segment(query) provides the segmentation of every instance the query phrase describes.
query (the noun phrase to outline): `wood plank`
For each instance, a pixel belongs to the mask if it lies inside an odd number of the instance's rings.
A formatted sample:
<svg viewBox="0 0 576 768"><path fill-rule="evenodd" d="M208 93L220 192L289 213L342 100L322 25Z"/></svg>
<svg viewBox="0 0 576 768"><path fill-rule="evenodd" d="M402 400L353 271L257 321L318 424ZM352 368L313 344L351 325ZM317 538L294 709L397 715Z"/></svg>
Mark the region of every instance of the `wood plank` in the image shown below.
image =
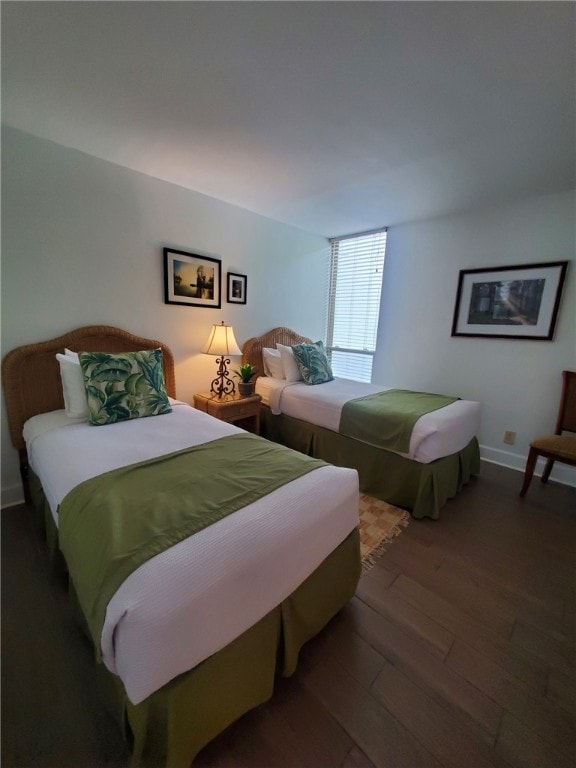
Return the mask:
<svg viewBox="0 0 576 768"><path fill-rule="evenodd" d="M573 756L568 757L536 734L529 728L521 723L510 713L505 712L495 750L514 768L574 768L574 760Z"/></svg>
<svg viewBox="0 0 576 768"><path fill-rule="evenodd" d="M296 762L299 767L306 764L329 768L343 762L353 746L352 740L338 722L302 684L297 676L289 680L283 679L278 680L274 696L266 709L283 727L278 729L278 740L272 732L265 735L281 744L283 749L292 751L296 758Z"/></svg>
<svg viewBox="0 0 576 768"><path fill-rule="evenodd" d="M204 748L192 763L193 768L244 768L248 766L260 766L269 765L275 768L301 768L301 754L294 751L294 735L290 733L285 724L266 706L261 706L245 715ZM321 768L328 768L328 764L324 763Z"/></svg>
<svg viewBox="0 0 576 768"><path fill-rule="evenodd" d="M562 642L541 632L537 628L518 621L515 625L511 640L513 646L527 651L541 659L551 667L576 680L576 648L572 642Z"/></svg>
<svg viewBox="0 0 576 768"><path fill-rule="evenodd" d="M457 560L451 557L446 557L438 570L438 576L445 575L454 580L463 583L470 583L483 594L487 603L491 601L497 609L506 615L521 619L526 622L534 625L553 636L567 637L570 633L563 615L562 605L558 603L556 611L550 609L549 604L531 595L522 595L499 584L491 579L489 574L483 574L476 570L471 569L468 564ZM574 629L572 626L572 637Z"/></svg>
<svg viewBox="0 0 576 768"><path fill-rule="evenodd" d="M320 663L312 670L304 675L304 684L323 704L333 715L377 768L387 768L391 765L396 766L411 766L411 768L438 768L442 765L419 742L406 728L402 725L367 691L342 669L332 664Z"/></svg>
<svg viewBox="0 0 576 768"><path fill-rule="evenodd" d="M246 766L263 764L263 760L270 760L269 747L262 739L259 733L262 710L259 708L244 715L241 719L234 723L202 750L193 761L194 768L240 768Z"/></svg>
<svg viewBox="0 0 576 768"><path fill-rule="evenodd" d="M383 564L385 568L391 564L396 566L400 571L405 573L409 570L425 579L440 567L446 555L444 552L440 552L433 548L422 544L413 538L401 534L387 550L384 557L377 561L377 565ZM413 521L411 525L418 524L421 521ZM409 525L407 531L412 526Z"/></svg>
<svg viewBox="0 0 576 768"><path fill-rule="evenodd" d="M576 507L576 489L551 482L546 485L533 484L527 497L521 498L517 495L522 482L521 473L509 471L490 462L482 462L480 476L465 488L453 508L451 502L446 508L449 513L454 507L458 510L442 526L442 532L482 541L490 546L511 554L518 548L519 559L540 565L539 559L541 554L550 563L562 563L572 570L576 548L576 531L573 512Z"/></svg>
<svg viewBox="0 0 576 768"><path fill-rule="evenodd" d="M526 560L495 548L493 543L486 543L470 538L465 540L460 536L446 535L431 548L440 556L451 556L456 560L477 570L483 574L490 573L492 579L505 587L521 594L532 595L545 602L559 612L564 611L564 600L571 595L572 585L567 571L557 572L558 565L548 561L545 566L538 566L532 561Z"/></svg>
<svg viewBox="0 0 576 768"><path fill-rule="evenodd" d="M562 600L564 591L574 600L574 554L576 550L576 533L573 516L567 511L576 509L576 490L550 483L547 487L536 488L524 499L519 499L517 484L513 484L514 474L484 462L481 475L473 492L457 498L457 514L451 514L451 503L445 508L448 514L443 517L433 547L439 554L460 555L461 560L498 579L514 589L540 595L545 600ZM410 537L410 525L405 534ZM472 490L469 485L464 491Z"/></svg>
<svg viewBox="0 0 576 768"><path fill-rule="evenodd" d="M368 690L384 664L384 658L361 637L350 629L344 622L337 620L331 623L328 631L322 633L307 644L301 652L300 663L302 671L308 670L321 661L327 661L343 668L355 680Z"/></svg>
<svg viewBox="0 0 576 768"><path fill-rule="evenodd" d="M457 640L451 650L446 663L471 683L476 686L533 731L569 755L575 754L576 746L576 725L573 719L563 710L485 656L459 640Z"/></svg>
<svg viewBox="0 0 576 768"><path fill-rule="evenodd" d="M355 745L350 751L345 760L339 768L377 768L362 751Z"/></svg>
<svg viewBox="0 0 576 768"><path fill-rule="evenodd" d="M511 643L486 627L479 621L472 618L439 595L404 575L395 580L391 589L402 595L406 600L422 610L455 635L473 647L487 655L501 665L509 669L518 677L534 687L537 691L544 693L547 684L548 666L524 651L512 647Z"/></svg>
<svg viewBox="0 0 576 768"><path fill-rule="evenodd" d="M505 762L497 756L491 748L492 742L487 743L470 730L468 719L446 709L392 665L386 664L372 687L374 693L397 719L412 730L431 753L435 755L446 768L485 768L489 766L505 766Z"/></svg>
<svg viewBox="0 0 576 768"><path fill-rule="evenodd" d="M565 601L565 611L562 630L563 634L572 639L576 638L576 607L570 604L570 601Z"/></svg>
<svg viewBox="0 0 576 768"><path fill-rule="evenodd" d="M546 694L549 699L556 704L561 707L576 719L576 686L573 678L567 676L556 670L551 670L548 680L548 684Z"/></svg>
<svg viewBox="0 0 576 768"><path fill-rule="evenodd" d="M418 542L424 547L428 547L436 541L438 533L437 521L426 518L418 520L413 520L414 525L410 525L403 531L402 536Z"/></svg>
<svg viewBox="0 0 576 768"><path fill-rule="evenodd" d="M378 585L382 590L387 589L390 585L401 572L401 569L395 567L391 564L388 565L391 567L380 567L381 560L377 559L373 567L365 574L361 578L360 583L366 583L370 584L374 581L374 586Z"/></svg>
<svg viewBox="0 0 576 768"><path fill-rule="evenodd" d="M428 575L425 582L421 579L410 569L405 569L404 574L425 585L428 589L437 593L465 613L474 618L482 615L482 624L503 637L510 638L516 617L514 612L508 608L498 605L488 591L484 588L484 584L477 574L472 572L461 564L445 556L437 571Z"/></svg>
<svg viewBox="0 0 576 768"><path fill-rule="evenodd" d="M460 712L464 712L492 737L497 733L501 715L501 708L439 660L429 649L428 644L397 627L355 597L345 611L357 633L363 637L390 662L399 668L412 680L418 683L433 697Z"/></svg>
<svg viewBox="0 0 576 768"><path fill-rule="evenodd" d="M532 562L537 569L546 568L552 563L557 563L558 572L563 572L569 577L573 562L573 554L576 547L576 532L567 527L562 519L541 514L542 510L530 504L530 499L522 499L514 494L507 504L505 517L499 505L482 505L482 518L477 520L475 537L492 547L525 562ZM454 533L463 531L464 525L469 526L470 521L459 516L452 529Z"/></svg>
<svg viewBox="0 0 576 768"><path fill-rule="evenodd" d="M389 589L383 590L377 582L361 579L356 593L358 597L384 617L392 621L395 625L403 628L425 641L429 644L429 650L441 659L445 658L454 640L454 635L434 620Z"/></svg>

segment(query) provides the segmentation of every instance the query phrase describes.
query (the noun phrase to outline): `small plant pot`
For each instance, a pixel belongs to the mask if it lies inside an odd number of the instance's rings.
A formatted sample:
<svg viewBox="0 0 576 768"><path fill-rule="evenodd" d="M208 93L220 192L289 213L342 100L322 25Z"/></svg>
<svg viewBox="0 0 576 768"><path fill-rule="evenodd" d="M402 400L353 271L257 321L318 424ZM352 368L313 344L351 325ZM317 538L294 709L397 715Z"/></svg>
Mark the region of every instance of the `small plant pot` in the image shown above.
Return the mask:
<svg viewBox="0 0 576 768"><path fill-rule="evenodd" d="M254 382L238 382L238 388L239 394L243 396L251 396L254 392Z"/></svg>

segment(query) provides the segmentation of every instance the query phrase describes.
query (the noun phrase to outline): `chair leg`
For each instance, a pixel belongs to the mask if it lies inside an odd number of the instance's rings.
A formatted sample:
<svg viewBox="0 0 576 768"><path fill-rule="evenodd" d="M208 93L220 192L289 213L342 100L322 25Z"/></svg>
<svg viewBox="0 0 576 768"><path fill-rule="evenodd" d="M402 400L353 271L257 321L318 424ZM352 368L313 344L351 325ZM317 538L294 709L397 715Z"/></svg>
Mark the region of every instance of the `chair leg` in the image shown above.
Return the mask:
<svg viewBox="0 0 576 768"><path fill-rule="evenodd" d="M544 471L541 478L541 482L545 483L547 482L553 467L555 459L549 458L546 463Z"/></svg>
<svg viewBox="0 0 576 768"><path fill-rule="evenodd" d="M525 470L523 486L519 494L522 498L526 494L532 479L534 472L538 456L538 452L534 448L530 448Z"/></svg>

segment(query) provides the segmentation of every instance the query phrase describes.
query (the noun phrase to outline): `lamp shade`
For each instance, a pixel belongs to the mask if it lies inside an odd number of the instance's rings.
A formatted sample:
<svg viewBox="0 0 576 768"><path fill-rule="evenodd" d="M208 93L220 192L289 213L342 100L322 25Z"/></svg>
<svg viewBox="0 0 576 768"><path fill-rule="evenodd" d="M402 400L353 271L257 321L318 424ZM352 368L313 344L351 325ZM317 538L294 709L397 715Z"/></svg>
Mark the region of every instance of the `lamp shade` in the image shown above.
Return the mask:
<svg viewBox="0 0 576 768"><path fill-rule="evenodd" d="M220 325L213 325L208 339L203 350L205 354L220 356L238 356L243 355L237 344L232 326L225 325L223 321Z"/></svg>

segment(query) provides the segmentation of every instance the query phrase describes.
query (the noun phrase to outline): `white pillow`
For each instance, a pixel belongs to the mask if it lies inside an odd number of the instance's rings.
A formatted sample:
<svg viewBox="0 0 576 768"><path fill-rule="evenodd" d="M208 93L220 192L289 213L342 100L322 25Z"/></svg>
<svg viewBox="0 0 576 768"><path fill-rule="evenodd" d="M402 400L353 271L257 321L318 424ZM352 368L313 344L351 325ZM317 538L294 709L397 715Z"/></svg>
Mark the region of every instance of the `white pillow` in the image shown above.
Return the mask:
<svg viewBox="0 0 576 768"><path fill-rule="evenodd" d="M284 377L287 381L294 382L304 380L293 353L292 348L278 343L277 348L280 352L281 357L284 370Z"/></svg>
<svg viewBox="0 0 576 768"><path fill-rule="evenodd" d="M265 375L278 379L285 379L284 368L279 350L270 348L263 348L263 363Z"/></svg>
<svg viewBox="0 0 576 768"><path fill-rule="evenodd" d="M55 358L59 361L66 417L75 418L88 418L88 408L83 375L79 362L72 356L58 353Z"/></svg>
<svg viewBox="0 0 576 768"><path fill-rule="evenodd" d="M65 348L64 352L65 356L69 357L79 363L79 357L77 352L72 351L67 348Z"/></svg>

